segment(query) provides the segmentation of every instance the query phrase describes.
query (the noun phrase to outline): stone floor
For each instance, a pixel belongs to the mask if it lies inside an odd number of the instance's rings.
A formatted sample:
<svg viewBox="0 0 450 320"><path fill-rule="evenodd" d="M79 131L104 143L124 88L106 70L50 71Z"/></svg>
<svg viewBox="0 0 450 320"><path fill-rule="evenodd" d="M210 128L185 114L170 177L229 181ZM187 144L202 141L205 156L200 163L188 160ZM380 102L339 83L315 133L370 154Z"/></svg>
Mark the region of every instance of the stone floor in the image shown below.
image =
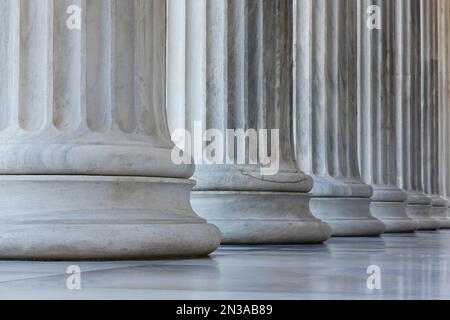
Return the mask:
<svg viewBox="0 0 450 320"><path fill-rule="evenodd" d="M450 299L450 231L423 232L412 235L390 235L379 238L332 239L324 245L296 246L267 246L247 247L225 246L209 258L179 261L101 262L82 262L78 263L60 262L0 262L0 298L5 299L210 299ZM68 275L66 271L69 265L78 265L81 269L81 290L69 290L66 286ZM380 266L381 272L381 290L371 290L367 288L367 268L372 265Z"/></svg>

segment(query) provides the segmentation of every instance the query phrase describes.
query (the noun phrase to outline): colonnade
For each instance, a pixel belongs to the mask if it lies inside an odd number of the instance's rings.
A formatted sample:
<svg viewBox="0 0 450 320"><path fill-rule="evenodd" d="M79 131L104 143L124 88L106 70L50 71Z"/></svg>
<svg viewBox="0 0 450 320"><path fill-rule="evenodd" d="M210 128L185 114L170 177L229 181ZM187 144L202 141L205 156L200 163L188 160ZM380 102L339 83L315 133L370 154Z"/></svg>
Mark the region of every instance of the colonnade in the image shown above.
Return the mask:
<svg viewBox="0 0 450 320"><path fill-rule="evenodd" d="M449 53L450 5L444 0L9 0L0 0L0 259L130 259L203 256L214 251L220 242L236 244L297 244L325 242L330 236L378 236L386 232L411 232L449 228L450 168ZM78 19L79 28L70 28L67 19Z"/></svg>
<svg viewBox="0 0 450 320"><path fill-rule="evenodd" d="M258 177L250 167L201 164L193 177L199 182L192 195L194 210L218 226L223 231L223 243L286 243L288 231L272 236L273 229L265 224L262 233L258 227L268 219L279 219L284 214L292 214L292 209L281 206L266 194L253 205L235 196L249 191L276 190L286 194L309 192L309 207L294 203L297 217L307 217L311 214L331 227L332 236L377 236L384 233L414 232L418 230L435 230L448 227L447 175L448 159L447 101L448 81L446 65L448 5L445 1L403 0L399 1L373 0L224 1L220 0L187 2L172 0L169 11L169 33L168 112L171 131L184 128L191 132L193 120L203 124L203 133L212 127L224 132L228 129L280 129L283 160L292 159L289 170L296 165L302 177L313 182L299 190L282 178L283 169L275 176ZM311 235L299 226L304 237L297 235L299 243L308 243ZM202 143L205 151L211 143L207 138ZM237 142L225 140L224 149ZM322 233L314 231L317 236L327 236L321 225ZM228 199L217 197L226 190ZM252 146L248 142L244 147L247 153ZM292 49L285 43L292 41ZM293 61L289 67L286 59ZM296 146L289 147L291 140Z"/></svg>

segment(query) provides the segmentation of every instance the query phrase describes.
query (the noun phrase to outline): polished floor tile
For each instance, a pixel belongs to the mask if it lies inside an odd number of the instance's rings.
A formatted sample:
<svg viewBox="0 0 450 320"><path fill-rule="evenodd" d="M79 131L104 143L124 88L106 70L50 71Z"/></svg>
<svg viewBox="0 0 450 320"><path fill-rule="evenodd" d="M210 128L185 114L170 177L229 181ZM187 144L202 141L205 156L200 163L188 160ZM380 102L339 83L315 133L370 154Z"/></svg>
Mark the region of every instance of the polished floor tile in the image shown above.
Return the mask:
<svg viewBox="0 0 450 320"><path fill-rule="evenodd" d="M335 238L322 245L290 246L224 246L209 258L177 261L95 262L0 262L0 298L5 299L195 299L450 299L450 231L422 232L410 235L387 235L380 238ZM67 290L66 282L69 276L66 272L69 265L78 265L81 270L81 290ZM368 272L368 266L378 266L380 271L381 290L367 289Z"/></svg>

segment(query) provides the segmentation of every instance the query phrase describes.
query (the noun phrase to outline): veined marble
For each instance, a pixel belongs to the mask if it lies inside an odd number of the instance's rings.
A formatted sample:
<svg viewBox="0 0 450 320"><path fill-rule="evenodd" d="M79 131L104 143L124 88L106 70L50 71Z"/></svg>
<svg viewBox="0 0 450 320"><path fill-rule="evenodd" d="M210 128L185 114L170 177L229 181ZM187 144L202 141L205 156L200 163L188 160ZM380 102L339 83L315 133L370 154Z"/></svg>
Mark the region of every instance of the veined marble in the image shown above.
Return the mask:
<svg viewBox="0 0 450 320"><path fill-rule="evenodd" d="M437 229L437 221L431 217L431 198L425 195L422 177L422 158L423 150L421 141L421 125L422 121L420 88L421 84L421 76L420 59L421 55L420 38L420 16L421 0L401 0L395 2L396 19L395 46L395 86L396 90L395 101L396 122L397 166L397 180L400 187L407 192L408 197L406 210L409 217L417 223L419 229Z"/></svg>
<svg viewBox="0 0 450 320"><path fill-rule="evenodd" d="M189 260L177 260L102 262L0 262L0 299L92 299L217 300L374 300L415 300L450 299L450 278L449 274L450 258L450 233L446 230L439 232L419 232L415 234L384 235L378 238L332 238L325 245L267 246L223 246L208 258ZM66 285L68 279L67 268L76 264L81 270L81 290L69 290ZM371 290L367 287L368 267L376 265L380 268L381 290Z"/></svg>
<svg viewBox="0 0 450 320"><path fill-rule="evenodd" d="M387 0L369 1L369 0L358 1L358 97L359 160L363 180L372 187L374 191L370 208L371 214L383 222L386 226L385 232L414 232L418 226L406 213L406 207L407 193L397 186L397 163L396 144L401 142L395 137L401 131L395 127L402 124L395 121L395 100L397 95L402 93L403 88L395 83L395 59L394 50L400 48L395 46L395 39L402 36L402 30L400 26L396 29L394 16L397 10L401 10L400 17L406 4L400 0L398 4L394 1ZM372 5L378 6L381 21L381 29L367 27L369 14L367 9Z"/></svg>
<svg viewBox="0 0 450 320"><path fill-rule="evenodd" d="M220 234L216 227L208 224L194 213L188 201L193 184L188 178L194 173L194 165L175 165L171 160L173 145L170 139L165 110L166 0L95 1L37 0L0 0L0 183L0 259L133 259L206 255L215 250L220 242ZM68 5L78 5L82 10L81 30L70 30L66 25Z"/></svg>
<svg viewBox="0 0 450 320"><path fill-rule="evenodd" d="M443 0L439 0L438 6L438 55L439 63L438 67L439 71L439 139L440 151L439 149L440 172L440 189L448 202L450 199L450 114L450 93L450 46L449 42L450 38L450 2ZM440 227L444 229L450 228L450 222L449 209L447 209L447 218L443 212Z"/></svg>
<svg viewBox="0 0 450 320"><path fill-rule="evenodd" d="M431 216L438 222L437 229L447 224L448 208L448 202L444 194L443 185L440 180L445 179L440 152L443 147L440 132L439 118L442 116L439 104L439 77L438 72L439 68L438 53L438 26L439 0L421 0L421 96L422 130L422 135L421 139L423 148L422 163L423 170L422 175L425 193L431 198Z"/></svg>
<svg viewBox="0 0 450 320"><path fill-rule="evenodd" d="M234 153L231 157L232 165L197 165L195 176L197 185L192 195L192 205L199 214L219 226L224 243L312 243L325 241L330 233L330 227L312 216L309 209L309 192L312 187L312 179L296 167L292 124L294 91L292 84L293 67L292 44L293 39L292 32L293 10L291 2L283 0L260 1L206 0L174 1L169 3L169 97L168 109L172 132L181 128L193 132L195 121L202 124L205 130L215 129L223 134L229 129L279 130L279 145L267 145L268 150L279 153L279 171L273 175L263 175L259 172L264 165L237 164ZM243 152L248 161L253 146L247 143L230 148ZM227 150L223 150L223 156L230 160ZM224 147L229 147L229 140ZM204 143L205 150L209 144Z"/></svg>
<svg viewBox="0 0 450 320"><path fill-rule="evenodd" d="M315 216L331 225L333 236L377 236L384 232L386 225L370 214L370 201L373 191L371 187L362 181L358 161L357 136L357 62L357 2L349 0L333 1L296 0L296 104L297 159L301 170L312 176L314 181L312 192L311 209Z"/></svg>

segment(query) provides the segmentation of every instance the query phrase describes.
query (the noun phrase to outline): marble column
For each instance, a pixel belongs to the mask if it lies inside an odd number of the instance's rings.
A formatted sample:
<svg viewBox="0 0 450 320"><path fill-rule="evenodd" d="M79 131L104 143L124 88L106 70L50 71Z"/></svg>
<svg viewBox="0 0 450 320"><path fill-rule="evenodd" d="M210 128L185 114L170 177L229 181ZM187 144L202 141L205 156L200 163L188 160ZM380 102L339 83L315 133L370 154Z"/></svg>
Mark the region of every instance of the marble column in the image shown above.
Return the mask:
<svg viewBox="0 0 450 320"><path fill-rule="evenodd" d="M193 183L188 179L194 172L193 165L176 165L171 160L173 145L170 139L165 112L165 84L166 0L126 0L0 0L0 259L136 259L206 255L216 249L220 241L219 230L197 216L190 206L189 198Z"/></svg>
<svg viewBox="0 0 450 320"><path fill-rule="evenodd" d="M358 42L358 75L359 157L362 176L363 180L373 188L372 202L370 208L372 215L385 223L387 232L413 232L417 229L417 225L406 213L406 206L407 194L397 186L396 145L399 141L395 139L397 134L396 126L403 124L395 121L395 96L404 89L395 86L395 70L394 66L395 32L404 30L395 28L395 7L403 9L402 5L390 0L363 0L358 2L358 23L359 27ZM368 23L374 14L378 14L380 29L372 28ZM378 6L374 12L370 10L371 6Z"/></svg>
<svg viewBox="0 0 450 320"><path fill-rule="evenodd" d="M448 207L448 202L443 195L442 185L439 181L443 178L441 174L441 160L439 156L442 146L440 144L439 120L440 116L439 99L438 53L438 0L421 0L421 71L422 75L421 80L421 102L422 124L422 145L423 149L422 162L422 178L425 192L431 199L431 216L438 221L438 228L446 223Z"/></svg>
<svg viewBox="0 0 450 320"><path fill-rule="evenodd" d="M394 57L395 65L395 101L396 123L397 163L397 180L400 187L407 192L407 214L417 223L419 230L436 229L437 221L431 217L431 198L425 195L422 180L422 161L421 126L422 122L421 105L421 69L420 65L421 53L420 20L420 0L400 0L395 2L395 53Z"/></svg>
<svg viewBox="0 0 450 320"><path fill-rule="evenodd" d="M297 156L300 168L314 178L313 198L311 202L312 213L320 219L330 224L335 236L377 236L384 232L386 226L381 222L370 214L370 199L372 195L372 188L362 181L359 169L357 150L357 1L353 0L330 1L326 0L297 0L296 39L296 56Z"/></svg>
<svg viewBox="0 0 450 320"><path fill-rule="evenodd" d="M195 177L197 185L191 199L193 206L199 214L219 226L224 243L250 244L261 243L320 243L330 236L330 227L312 216L309 209L309 193L313 182L311 178L298 170L295 158L293 134L293 86L292 23L293 13L292 2L284 0L256 1L252 0L170 0L169 5L169 73L168 108L172 132L183 128L195 135L196 129L200 134L192 138L192 146L201 139L200 148L190 152L198 163ZM210 130L227 138L222 145L215 143L215 162L207 154L213 143L202 131ZM247 129L258 129L258 134L249 133L245 143L239 143L233 133L245 138ZM269 173L261 170L274 165L278 157L279 170ZM271 150L272 161L264 163L261 155ZM265 129L269 131L269 141L260 138ZM279 142L273 139L277 136L270 130L278 130ZM253 154L259 149L257 160ZM226 130L238 130L229 134Z"/></svg>
<svg viewBox="0 0 450 320"><path fill-rule="evenodd" d="M446 0L439 0L438 14L438 48L439 52L438 56L439 66L438 64L439 72L439 127L440 137L439 146L441 146L440 153L440 188L450 205L450 117L450 96L449 92L450 86L450 17L450 3ZM447 209L447 218L442 220L440 227L444 229L450 228L449 209Z"/></svg>

